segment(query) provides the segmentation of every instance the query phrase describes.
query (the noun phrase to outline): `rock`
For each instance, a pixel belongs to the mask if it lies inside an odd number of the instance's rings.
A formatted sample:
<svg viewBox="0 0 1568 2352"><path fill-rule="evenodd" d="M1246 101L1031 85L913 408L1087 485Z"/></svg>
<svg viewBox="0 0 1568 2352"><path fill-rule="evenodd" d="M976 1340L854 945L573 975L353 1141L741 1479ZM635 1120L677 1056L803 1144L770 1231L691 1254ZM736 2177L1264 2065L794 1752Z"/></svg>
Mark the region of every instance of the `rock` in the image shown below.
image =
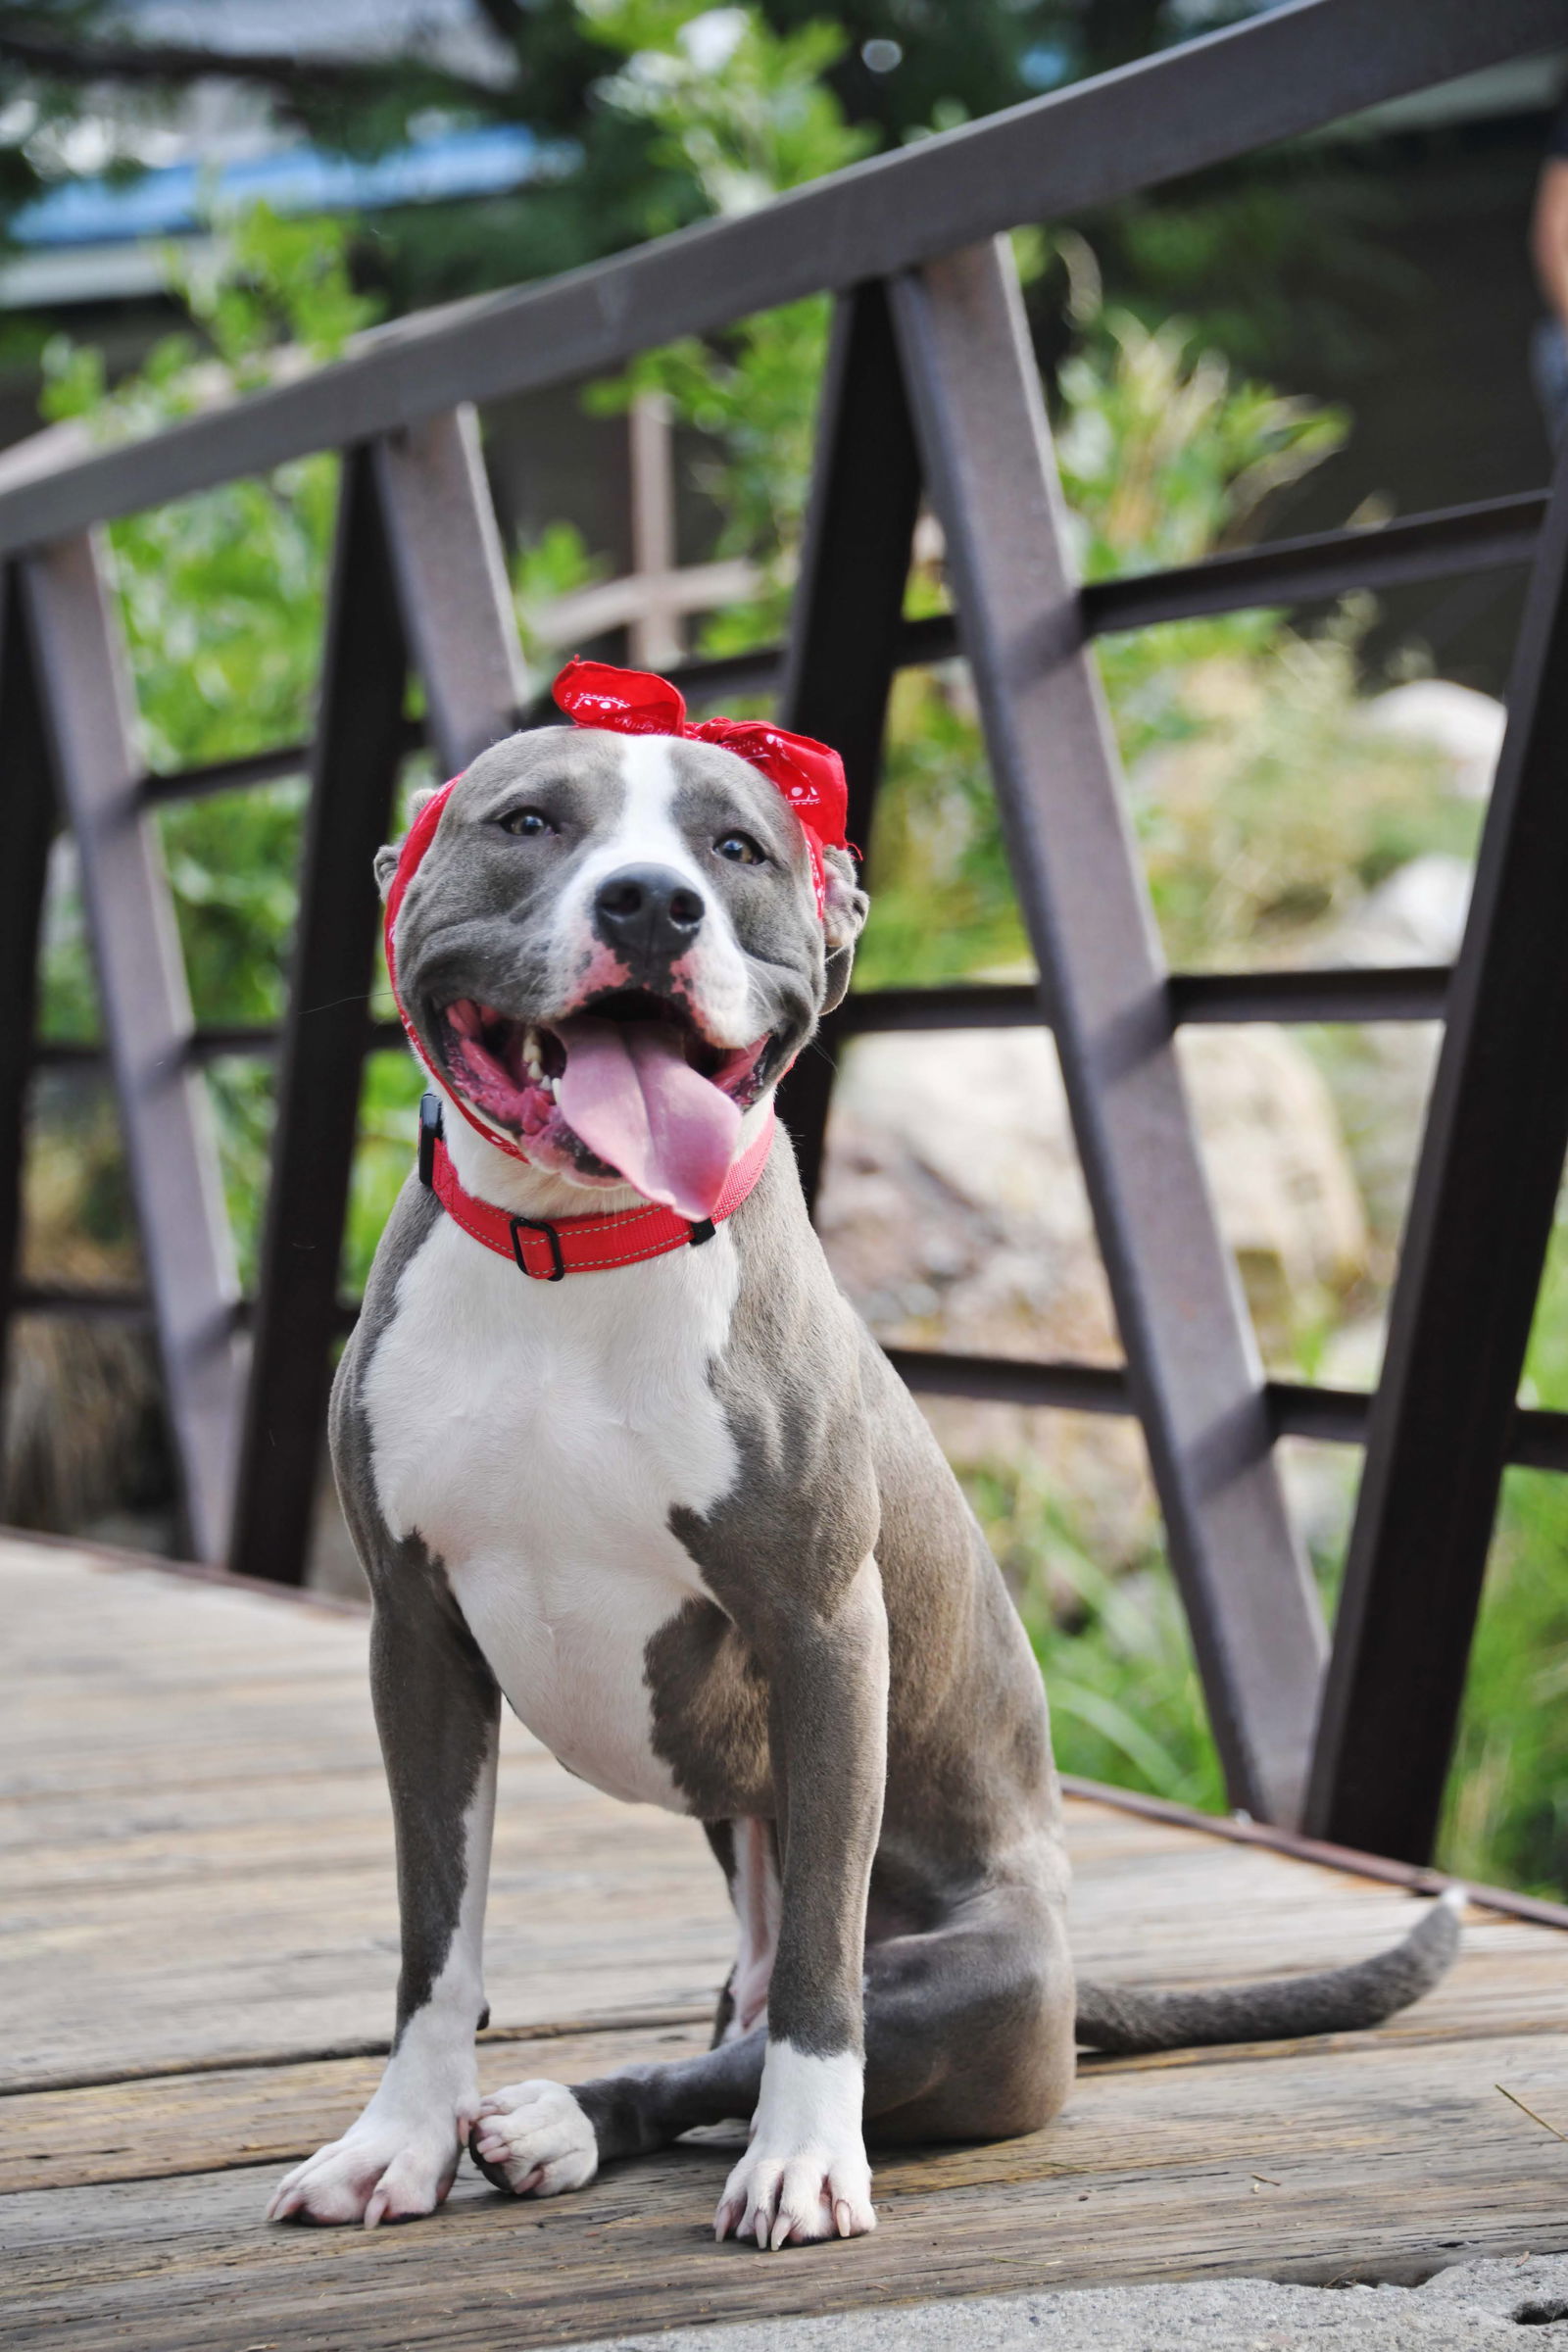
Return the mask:
<svg viewBox="0 0 1568 2352"><path fill-rule="evenodd" d="M1389 876L1337 929L1326 959L1344 964L1447 963L1456 956L1467 917L1473 873L1470 860L1447 853L1431 852L1411 859Z"/></svg>
<svg viewBox="0 0 1568 2352"><path fill-rule="evenodd" d="M1344 1290L1365 1270L1368 1253L1367 1224L1333 1100L1318 1067L1284 1029L1258 1025L1242 1028L1195 1028L1182 1031L1179 1052L1198 1116L1221 1227L1239 1261L1254 1315L1269 1335L1286 1336L1298 1302L1312 1289Z"/></svg>
<svg viewBox="0 0 1568 2352"><path fill-rule="evenodd" d="M1043 1030L988 1031L862 1037L846 1049L836 1089L818 1223L838 1277L884 1344L1113 1365L1121 1353L1053 1043ZM1366 1225L1330 1095L1305 1052L1282 1030L1250 1027L1186 1031L1179 1050L1200 1121L1217 1209L1266 1340L1281 1337L1305 1293L1345 1288L1365 1270ZM929 1410L947 1449L959 1463L1043 1451L1059 1488L1070 1494L1102 1558L1130 1559L1149 1543L1153 1514L1140 1433L1127 1421L939 1400Z"/></svg>
<svg viewBox="0 0 1568 2352"><path fill-rule="evenodd" d="M1369 700L1364 707L1364 723L1375 731L1435 748L1445 756L1450 769L1450 787L1457 797L1481 801L1488 797L1504 734L1506 713L1500 701L1445 679L1430 678L1409 682Z"/></svg>

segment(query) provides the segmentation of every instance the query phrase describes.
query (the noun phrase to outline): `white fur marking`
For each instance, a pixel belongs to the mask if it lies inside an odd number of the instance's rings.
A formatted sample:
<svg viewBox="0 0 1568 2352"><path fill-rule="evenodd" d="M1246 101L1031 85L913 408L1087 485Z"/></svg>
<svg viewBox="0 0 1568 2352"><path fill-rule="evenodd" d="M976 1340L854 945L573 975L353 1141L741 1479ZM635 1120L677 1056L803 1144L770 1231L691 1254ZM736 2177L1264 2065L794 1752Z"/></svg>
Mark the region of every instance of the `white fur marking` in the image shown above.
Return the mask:
<svg viewBox="0 0 1568 2352"><path fill-rule="evenodd" d="M582 2187L595 2178L598 2166L597 2138L588 2117L568 2088L549 2080L529 2080L489 2094L480 2104L475 2145L485 2162L503 2171L514 2193L548 2197Z"/></svg>
<svg viewBox="0 0 1568 2352"><path fill-rule="evenodd" d="M417 1532L444 1566L470 1629L517 1715L573 1771L613 1796L685 1810L669 1769L654 1752L643 1658L649 1639L703 1588L695 1565L667 1524L674 1504L704 1514L735 1482L738 1457L707 1373L725 1341L739 1282L733 1238L722 1229L709 1244L608 1273L534 1285L444 1218L402 1275L395 1317L378 1343L365 1381L377 1501L394 1536Z"/></svg>
<svg viewBox="0 0 1568 2352"><path fill-rule="evenodd" d="M715 2218L715 2235L754 2236L757 2244L776 2250L786 2243L863 2234L876 2229L870 2174L862 2137L863 2065L853 2051L824 2057L806 2055L787 2041L768 2042L751 2145L728 2179Z"/></svg>
<svg viewBox="0 0 1568 2352"><path fill-rule="evenodd" d="M484 2005L481 1966L483 1926L496 1790L496 1762L493 1742L465 1820L466 1880L458 1929L427 2002L410 2017L374 2094L347 2132L285 2175L268 2206L268 2220L284 2220L299 2212L317 2223L364 2222L366 2227L429 2213L446 2197L456 2172L462 2141L478 2104L473 2035Z"/></svg>
<svg viewBox="0 0 1568 2352"><path fill-rule="evenodd" d="M699 892L708 909L697 944L681 961L708 1032L718 1042L733 1047L751 1044L758 1034L748 965L725 906L710 875L705 876L673 815L678 783L668 738L628 736L620 740L620 763L624 794L617 821L585 857L560 908L556 931L556 956L564 972L570 973L597 948L591 913L595 894L605 878L628 865L653 864L675 870Z"/></svg>

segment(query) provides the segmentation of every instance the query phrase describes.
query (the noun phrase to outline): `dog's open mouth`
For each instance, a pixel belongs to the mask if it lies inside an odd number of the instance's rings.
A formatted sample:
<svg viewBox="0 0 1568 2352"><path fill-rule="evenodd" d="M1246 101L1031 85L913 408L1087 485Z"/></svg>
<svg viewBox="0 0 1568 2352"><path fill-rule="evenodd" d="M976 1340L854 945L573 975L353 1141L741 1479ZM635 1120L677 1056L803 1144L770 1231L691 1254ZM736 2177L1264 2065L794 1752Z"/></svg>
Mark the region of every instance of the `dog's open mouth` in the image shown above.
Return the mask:
<svg viewBox="0 0 1568 2352"><path fill-rule="evenodd" d="M678 1004L639 991L623 991L548 1026L514 1018L474 999L459 999L441 1016L444 1058L452 1079L478 1110L527 1144L576 1140L607 1173L618 1175L646 1197L699 1221L712 1212L736 1150L742 1116L766 1081L771 1036L733 1051L711 1046Z"/></svg>

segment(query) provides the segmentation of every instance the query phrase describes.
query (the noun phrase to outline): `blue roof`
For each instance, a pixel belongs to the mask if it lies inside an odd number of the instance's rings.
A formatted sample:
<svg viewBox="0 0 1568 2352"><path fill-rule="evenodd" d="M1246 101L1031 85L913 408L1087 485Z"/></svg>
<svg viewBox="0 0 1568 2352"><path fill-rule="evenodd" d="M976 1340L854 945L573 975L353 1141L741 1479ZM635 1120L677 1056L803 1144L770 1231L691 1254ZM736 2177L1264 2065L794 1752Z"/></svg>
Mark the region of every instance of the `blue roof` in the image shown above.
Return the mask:
<svg viewBox="0 0 1568 2352"><path fill-rule="evenodd" d="M337 212L506 192L560 166L567 152L560 145L547 145L523 127L504 124L447 134L368 162L333 156L306 144L215 168L191 163L151 169L130 179L88 177L61 182L14 216L10 233L19 244L35 247L65 247L152 238L205 228L214 218L262 199L281 213Z"/></svg>

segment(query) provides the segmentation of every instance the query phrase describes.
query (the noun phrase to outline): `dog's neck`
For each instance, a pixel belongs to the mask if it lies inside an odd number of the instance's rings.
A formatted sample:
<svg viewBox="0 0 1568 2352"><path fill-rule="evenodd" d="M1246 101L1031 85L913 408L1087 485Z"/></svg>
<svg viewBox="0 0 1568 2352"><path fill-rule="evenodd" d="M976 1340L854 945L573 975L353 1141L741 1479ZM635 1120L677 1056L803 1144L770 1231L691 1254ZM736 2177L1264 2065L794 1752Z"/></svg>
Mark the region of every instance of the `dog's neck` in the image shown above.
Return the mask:
<svg viewBox="0 0 1568 2352"><path fill-rule="evenodd" d="M555 1220L620 1213L646 1205L644 1198L629 1186L597 1187L578 1185L501 1151L470 1125L444 1087L443 1132L450 1160L466 1193L510 1214L535 1220ZM745 1152L771 1113L771 1088L744 1114L736 1156Z"/></svg>

